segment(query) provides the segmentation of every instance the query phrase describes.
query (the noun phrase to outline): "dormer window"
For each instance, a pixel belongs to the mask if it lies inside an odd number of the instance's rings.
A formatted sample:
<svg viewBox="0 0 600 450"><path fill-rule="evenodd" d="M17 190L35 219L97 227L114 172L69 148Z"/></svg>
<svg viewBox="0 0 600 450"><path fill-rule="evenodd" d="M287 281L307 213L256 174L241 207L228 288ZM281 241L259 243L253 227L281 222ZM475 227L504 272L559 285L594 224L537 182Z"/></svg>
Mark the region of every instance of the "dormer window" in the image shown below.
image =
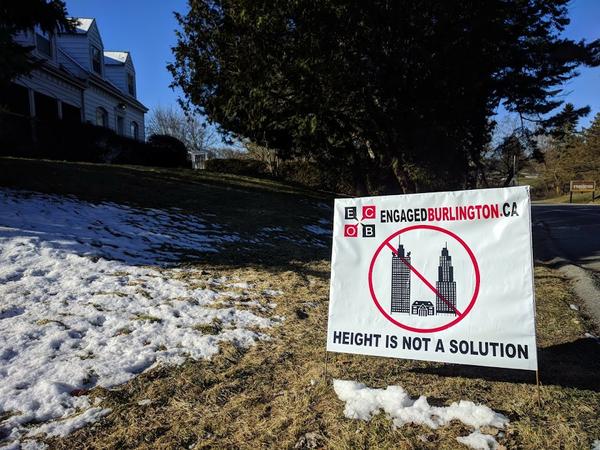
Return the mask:
<svg viewBox="0 0 600 450"><path fill-rule="evenodd" d="M135 97L135 83L133 74L129 73L127 75L127 81L128 91L130 95Z"/></svg>
<svg viewBox="0 0 600 450"><path fill-rule="evenodd" d="M93 71L99 75L102 75L102 69L101 60L102 56L100 51L97 47L93 46L91 51L92 55L92 67Z"/></svg>
<svg viewBox="0 0 600 450"><path fill-rule="evenodd" d="M40 30L35 32L36 40L36 45L38 53L41 55L51 59L53 55L52 48L52 44L51 35L48 33Z"/></svg>
<svg viewBox="0 0 600 450"><path fill-rule="evenodd" d="M108 113L106 109L102 107L98 107L96 110L96 125L99 126L107 128L108 126Z"/></svg>

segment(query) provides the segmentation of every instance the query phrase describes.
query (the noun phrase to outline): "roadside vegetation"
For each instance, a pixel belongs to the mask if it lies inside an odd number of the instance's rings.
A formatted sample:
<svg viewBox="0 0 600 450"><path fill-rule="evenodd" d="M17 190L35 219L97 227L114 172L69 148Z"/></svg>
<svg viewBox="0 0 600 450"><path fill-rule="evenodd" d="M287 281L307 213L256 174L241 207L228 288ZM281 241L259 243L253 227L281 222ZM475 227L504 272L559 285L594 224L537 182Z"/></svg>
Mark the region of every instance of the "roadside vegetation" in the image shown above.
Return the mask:
<svg viewBox="0 0 600 450"><path fill-rule="evenodd" d="M243 239L225 251L203 255L199 261L182 260L178 277L225 277L254 285L257 291L278 290L273 314L285 317L269 339L245 350L226 343L212 360L189 360L179 367L161 366L145 372L125 384L112 389L94 388L89 394L111 412L91 426L79 430L65 438L47 439L50 448L341 448L457 449L456 438L468 430L458 422L436 430L410 425L395 429L383 414L368 422L346 419L343 415L344 404L336 397L331 384L333 378L357 380L375 388L401 384L413 398L424 394L433 405L444 406L463 398L484 404L507 416L511 422L505 430L486 429L504 448L588 448L599 435L600 386L596 378L600 370L600 345L585 333L596 333L565 279L547 267L536 267L537 322L541 387L539 404L534 373L331 353L325 363L325 341L329 280L329 248L302 245L311 235L303 227L330 218L331 196L272 181L192 171L68 163L2 158L0 162L0 186L72 195L88 200L124 202L141 207L168 207L219 215L219 223L239 231ZM251 236L265 227L279 227L294 239L276 240L277 246L254 245ZM216 322L204 331L210 334L220 326ZM202 281L188 278L189 284Z"/></svg>

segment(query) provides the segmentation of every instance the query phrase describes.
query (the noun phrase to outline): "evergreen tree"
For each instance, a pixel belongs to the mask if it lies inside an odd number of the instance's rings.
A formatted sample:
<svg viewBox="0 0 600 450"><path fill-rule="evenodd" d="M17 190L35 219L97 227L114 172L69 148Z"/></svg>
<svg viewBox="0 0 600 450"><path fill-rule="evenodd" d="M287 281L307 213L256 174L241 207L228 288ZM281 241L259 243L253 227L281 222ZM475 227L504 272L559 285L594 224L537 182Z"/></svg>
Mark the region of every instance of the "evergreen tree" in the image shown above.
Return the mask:
<svg viewBox="0 0 600 450"><path fill-rule="evenodd" d="M35 66L35 62L30 57L30 47L25 47L15 43L13 39L16 34L23 31L32 30L37 26L45 32L54 33L58 27L72 28L73 24L67 18L67 12L63 0L0 0L0 89L5 88L9 82L18 76L28 74Z"/></svg>
<svg viewBox="0 0 600 450"><path fill-rule="evenodd" d="M186 105L197 108L224 132L243 137L269 148L278 148L283 158L299 154L316 159L336 170L340 165L351 166L359 194L383 180L389 190L414 191L430 189L472 186L493 126L491 119L500 103L528 119L548 114L562 103L557 98L562 83L575 75L578 64L599 65L600 40L589 44L559 37L567 23L567 0L399 0L341 1L331 0L193 0L187 15L176 15L181 27L174 52L175 62L169 66L174 78L173 85L183 89Z"/></svg>

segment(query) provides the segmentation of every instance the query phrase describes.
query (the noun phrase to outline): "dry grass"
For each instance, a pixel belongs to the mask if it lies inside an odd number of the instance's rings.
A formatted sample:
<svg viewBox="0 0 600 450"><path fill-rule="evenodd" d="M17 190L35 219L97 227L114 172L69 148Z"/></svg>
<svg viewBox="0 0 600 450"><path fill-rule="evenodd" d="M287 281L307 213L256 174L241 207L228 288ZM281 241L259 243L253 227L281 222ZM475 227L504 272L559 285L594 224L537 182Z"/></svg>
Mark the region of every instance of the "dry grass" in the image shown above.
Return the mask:
<svg viewBox="0 0 600 450"><path fill-rule="evenodd" d="M573 193L572 198L567 194L536 201L538 203L548 203L552 204L557 203L570 203L570 199L575 204L598 204L600 201L599 195L596 191L594 203L592 200L592 192L586 193Z"/></svg>
<svg viewBox="0 0 600 450"><path fill-rule="evenodd" d="M454 449L461 447L454 439L471 431L459 423L436 430L410 425L397 429L382 415L367 423L343 418L343 402L337 399L331 385L331 378L355 379L377 388L400 383L412 396L427 395L432 404L445 405L462 398L484 403L510 417L511 422L507 430L496 437L507 448L542 449L558 448L571 449L589 448L591 441L600 437L600 386L597 379L600 368L600 346L589 339L582 339L587 323L568 305L574 302L565 280L549 269L536 268L542 407L537 404L533 373L360 356L329 354L328 377L324 378L329 263L321 261L313 263L299 263L289 270L247 269L204 266L206 274L216 273L254 283L258 290L275 287L285 293L276 300L275 313L287 318L277 329L271 330L272 339L245 351L228 344L212 361L190 361L179 367L158 367L113 390L96 388L91 395L103 398L101 406L113 408L111 414L93 426L85 428L62 440L56 439L48 442L51 448L166 448L309 448L314 445L320 448L353 449L359 448ZM147 404L137 404L145 399L152 400Z"/></svg>
<svg viewBox="0 0 600 450"><path fill-rule="evenodd" d="M278 303L273 313L286 319L268 332L273 338L244 351L228 343L213 360L189 361L178 367L157 367L114 389L93 388L89 395L103 399L99 405L113 409L107 417L62 439L47 440L50 448L146 449L199 448L300 448L455 449L460 447L455 438L471 431L459 423L436 430L408 425L394 430L389 419L380 415L368 423L347 419L330 383L332 378L355 379L376 388L399 383L413 396L426 395L432 404L445 405L463 398L483 403L509 416L511 424L497 440L509 449L589 449L593 439L600 439L600 344L583 336L591 324L568 306L575 301L565 280L549 269L536 267L539 356L542 406L537 405L534 373L526 372L330 353L327 378L324 374L329 277L328 250L305 245L310 236L303 227L329 215L322 205L332 198L275 182L201 172L0 158L0 185L45 192L77 195L84 200L106 200L146 207L175 207L217 218L226 231L236 231L244 244L235 243L210 257L211 264L194 264L196 270L179 274L192 286L219 289L219 285L205 285L206 279L222 277L255 285L254 292L272 288L284 292L276 298L252 298L264 304ZM270 246L249 244L264 228L276 225L284 227L287 240L269 238Z"/></svg>

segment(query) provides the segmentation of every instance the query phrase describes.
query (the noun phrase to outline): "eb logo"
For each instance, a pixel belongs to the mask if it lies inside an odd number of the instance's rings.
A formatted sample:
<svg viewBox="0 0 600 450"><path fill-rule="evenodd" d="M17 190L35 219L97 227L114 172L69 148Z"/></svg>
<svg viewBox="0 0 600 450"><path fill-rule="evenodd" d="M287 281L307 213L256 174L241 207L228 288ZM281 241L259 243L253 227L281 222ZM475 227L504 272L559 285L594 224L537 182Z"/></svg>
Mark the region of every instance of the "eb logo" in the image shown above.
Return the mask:
<svg viewBox="0 0 600 450"><path fill-rule="evenodd" d="M355 224L344 224L344 237L375 237L375 224L365 224L361 222L364 220L372 220L376 218L376 208L374 205L362 206L362 214L359 221L357 207L345 207L345 211L344 218L347 220L355 220L359 222Z"/></svg>

